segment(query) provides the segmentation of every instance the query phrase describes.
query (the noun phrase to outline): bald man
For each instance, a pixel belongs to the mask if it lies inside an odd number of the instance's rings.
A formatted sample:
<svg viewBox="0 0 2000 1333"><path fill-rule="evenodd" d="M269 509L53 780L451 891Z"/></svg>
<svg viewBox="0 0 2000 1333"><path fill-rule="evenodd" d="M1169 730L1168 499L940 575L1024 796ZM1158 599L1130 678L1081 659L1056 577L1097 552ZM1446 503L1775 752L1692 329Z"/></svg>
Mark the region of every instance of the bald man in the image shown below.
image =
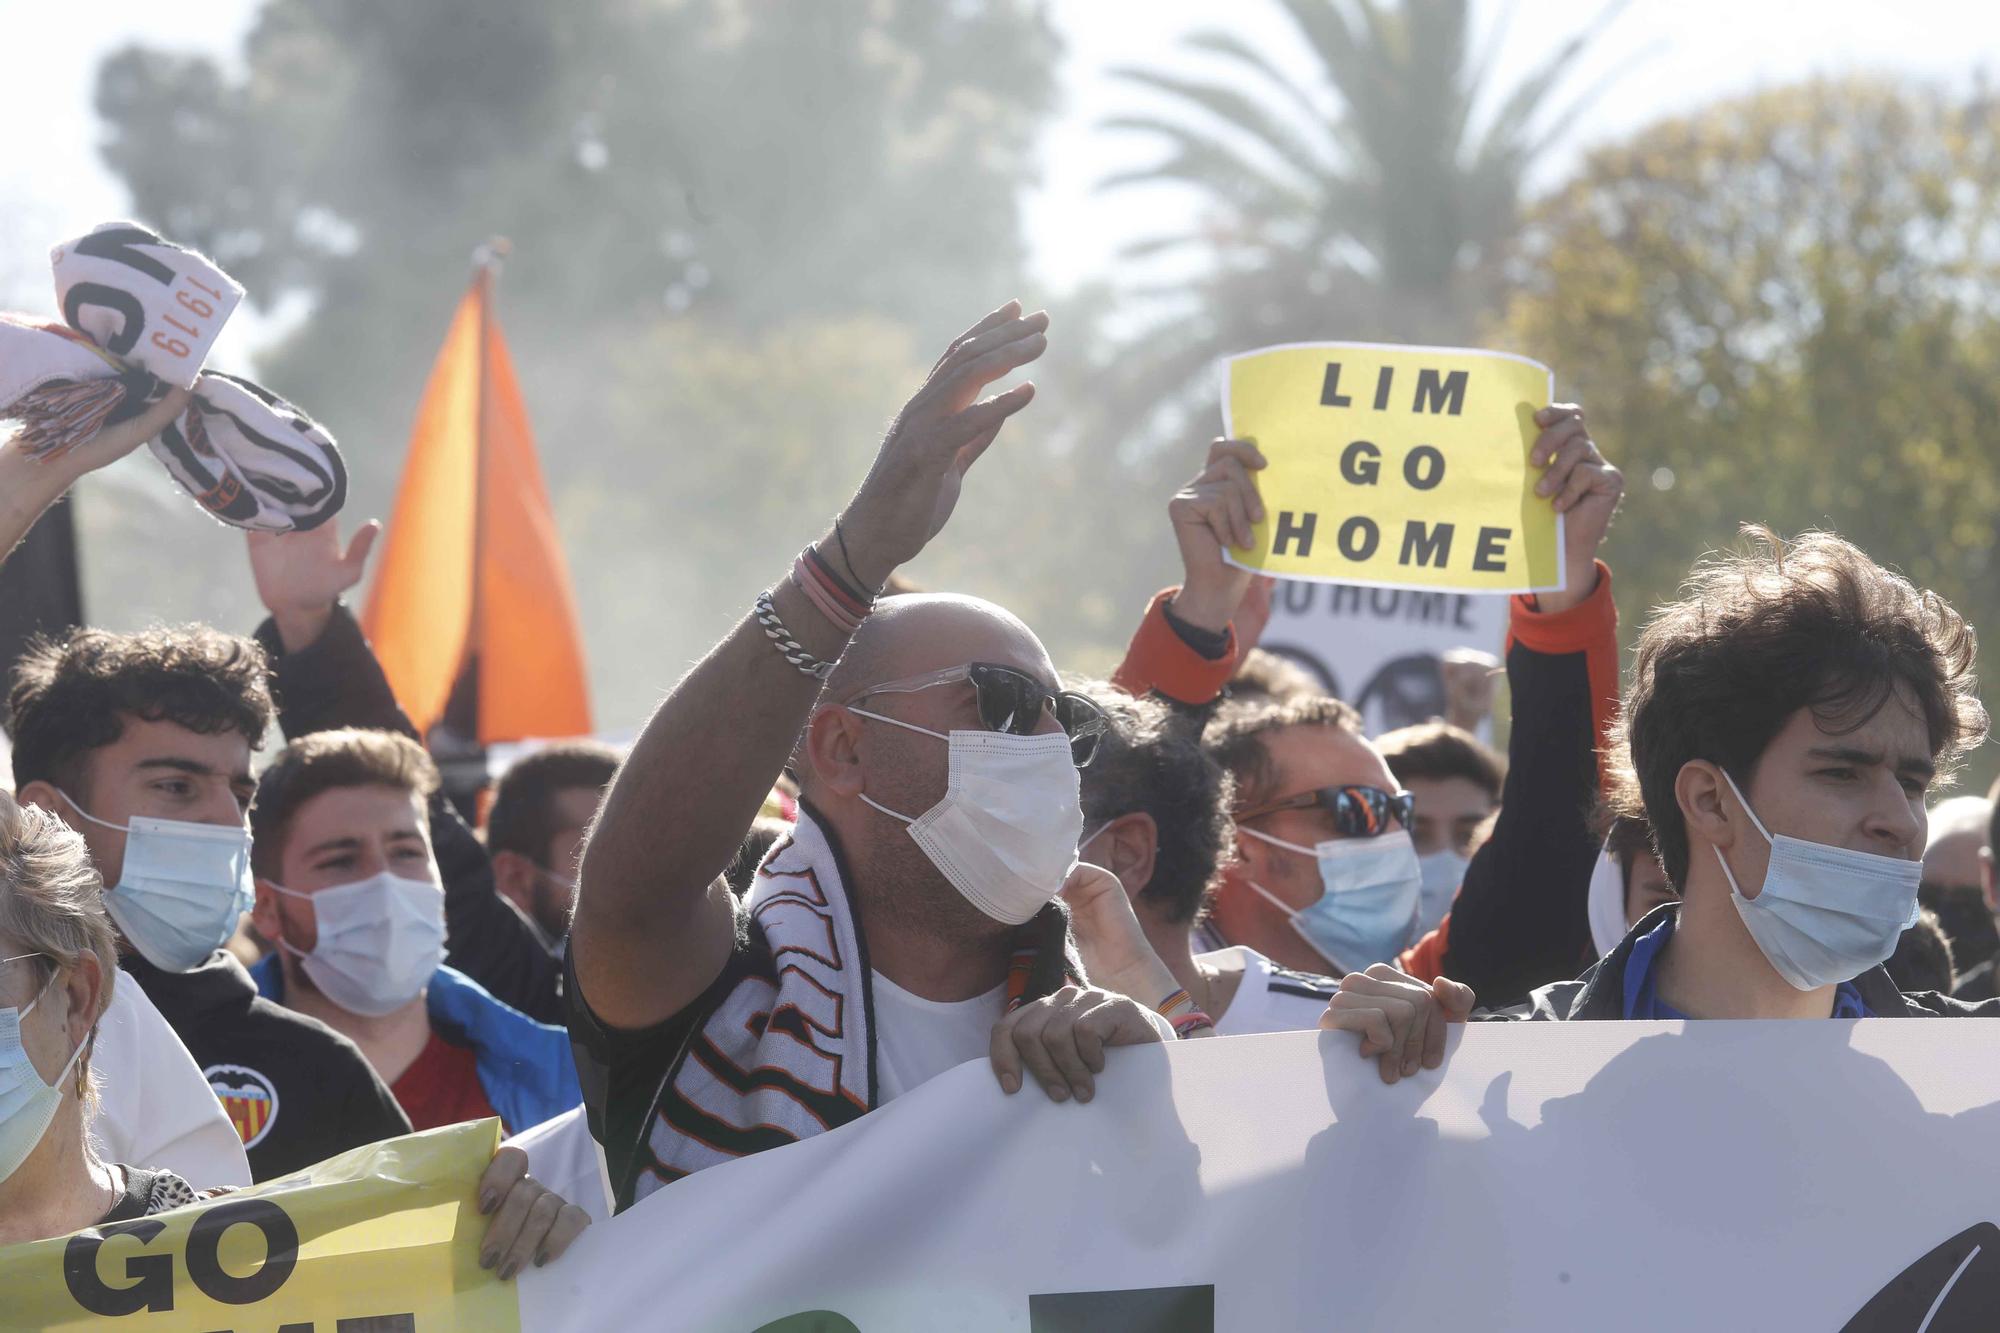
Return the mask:
<svg viewBox="0 0 2000 1333"><path fill-rule="evenodd" d="M1034 392L1030 383L980 401L984 387L1042 354L1048 317L1008 303L956 340L891 428L868 475L837 523L663 701L613 782L583 855L568 956L570 1025L591 1119L620 1209L690 1172L839 1126L955 1065L989 1055L1005 1092L1032 1076L1053 1099L1089 1100L1106 1045L1162 1040L1175 1030L1126 995L1077 984L1058 892L1106 872L1075 869L1081 818L1077 770L1094 745L1094 706L1058 692L1053 664L1031 630L1002 608L973 598L912 594L869 605L892 571L919 553L949 518L968 469ZM796 751L802 815L794 835L774 847L741 905L721 878L781 770ZM1129 973L1102 979L1156 1002L1174 988L1170 973L1147 951Z"/></svg>
<svg viewBox="0 0 2000 1333"><path fill-rule="evenodd" d="M1980 1001L2000 993L1995 987L1995 963L2000 937L1993 920L1994 887L1988 839L1995 803L1987 797L1967 795L1942 801L1930 813L1919 902L1937 915L1939 924L1950 942L1959 980L1955 997Z"/></svg>

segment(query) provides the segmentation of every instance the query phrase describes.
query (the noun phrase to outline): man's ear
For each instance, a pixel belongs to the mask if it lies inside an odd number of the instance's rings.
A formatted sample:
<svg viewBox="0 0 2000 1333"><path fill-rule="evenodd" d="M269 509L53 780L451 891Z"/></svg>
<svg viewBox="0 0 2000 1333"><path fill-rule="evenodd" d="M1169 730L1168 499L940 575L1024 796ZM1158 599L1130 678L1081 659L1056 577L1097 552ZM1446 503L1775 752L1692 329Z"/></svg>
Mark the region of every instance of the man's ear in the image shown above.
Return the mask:
<svg viewBox="0 0 2000 1333"><path fill-rule="evenodd" d="M490 854L496 890L517 905L524 907L533 901L537 868L528 857L511 849L505 849Z"/></svg>
<svg viewBox="0 0 2000 1333"><path fill-rule="evenodd" d="M1690 760L1682 766L1675 780L1675 796L1690 836L1698 836L1711 845L1725 849L1732 847L1737 836L1736 819L1739 808L1733 797L1724 795L1727 784L1719 767L1705 760Z"/></svg>
<svg viewBox="0 0 2000 1333"><path fill-rule="evenodd" d="M809 720L804 752L812 776L821 787L844 796L857 797L863 787L862 769L857 747L861 729L860 720L843 707L826 707Z"/></svg>
<svg viewBox="0 0 2000 1333"><path fill-rule="evenodd" d="M1157 854L1158 831L1153 816L1144 812L1131 812L1108 822L1090 845L1084 861L1112 870L1133 900L1151 883Z"/></svg>
<svg viewBox="0 0 2000 1333"><path fill-rule="evenodd" d="M57 793L53 785L40 779L24 784L15 795L17 802L24 806L32 805L52 813L74 828L79 826L80 818Z"/></svg>
<svg viewBox="0 0 2000 1333"><path fill-rule="evenodd" d="M252 924L261 936L275 945L283 936L279 914L278 901L279 896L269 880L260 876L255 879L253 904L251 914Z"/></svg>
<svg viewBox="0 0 2000 1333"><path fill-rule="evenodd" d="M1222 868L1240 878L1260 881L1268 878L1270 860L1279 850L1259 839L1247 836L1239 827L1235 832L1235 860Z"/></svg>

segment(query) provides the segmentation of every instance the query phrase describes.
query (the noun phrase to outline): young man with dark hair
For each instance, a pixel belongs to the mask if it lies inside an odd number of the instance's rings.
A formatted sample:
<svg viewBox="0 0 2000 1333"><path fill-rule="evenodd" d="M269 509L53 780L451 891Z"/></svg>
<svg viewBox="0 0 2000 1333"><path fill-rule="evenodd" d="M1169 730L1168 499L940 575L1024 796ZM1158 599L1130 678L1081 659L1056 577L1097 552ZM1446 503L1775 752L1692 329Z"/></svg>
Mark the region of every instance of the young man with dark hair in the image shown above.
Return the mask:
<svg viewBox="0 0 2000 1333"><path fill-rule="evenodd" d="M1975 635L1948 603L1887 570L1835 535L1811 532L1790 545L1753 528L1749 550L1698 564L1675 602L1660 608L1639 639L1636 665L1615 739L1616 809L1648 820L1661 864L1681 895L1641 919L1611 953L1577 979L1545 986L1499 1018L1586 1019L2000 1016L2000 1000L1972 1006L1936 993L1903 993L1882 967L1916 917L1931 784L1985 737L1988 720L1975 692ZM1336 996L1326 1022L1344 1027L1372 1021L1394 1042L1430 1019L1432 1006L1414 979L1386 972L1375 979L1394 1000Z"/></svg>
<svg viewBox="0 0 2000 1333"><path fill-rule="evenodd" d="M364 524L343 549L336 523L331 521L307 532L248 535L248 559L260 599L270 614L255 634L270 663L280 727L288 740L335 729L385 730L420 740L358 624L339 599L361 581L378 525ZM561 967L533 925L494 889L494 867L484 846L441 792L430 796L428 832L443 878L449 964L513 1008L544 1024L562 1022Z"/></svg>
<svg viewBox="0 0 2000 1333"><path fill-rule="evenodd" d="M1229 816L1234 787L1230 776L1204 752L1186 717L1156 698L1138 699L1105 682L1081 682L1074 687L1104 710L1107 725L1096 756L1082 774L1084 832L1078 850L1084 860L1112 871L1125 890L1149 945L1200 1009L1213 1019L1218 1036L1313 1028L1338 982L1329 977L1287 969L1242 944L1197 955L1191 933L1208 904L1210 886L1231 853L1235 833ZM1079 913L1078 934L1091 961L1085 923Z"/></svg>
<svg viewBox="0 0 2000 1333"><path fill-rule="evenodd" d="M354 1042L391 1089L414 1129L423 1130L497 1114L510 1130L526 1129L581 1103L565 1031L535 1022L502 1002L445 963L444 893L428 830L430 801L440 786L437 768L421 745L387 731L338 730L312 733L287 745L261 777L251 811L257 881L255 923L277 948L252 971L265 997L316 1017Z"/></svg>
<svg viewBox="0 0 2000 1333"><path fill-rule="evenodd" d="M160 1042L148 1037L145 1051L121 1055L127 1029L117 1007L148 1000L178 1035L209 1088L207 1108L249 1159L244 1174L268 1180L366 1142L408 1131L406 1123L357 1050L331 1029L260 999L242 966L223 948L250 902L250 840L244 812L252 788L248 764L273 712L263 652L251 641L200 626L125 634L86 629L33 649L17 667L9 697L16 788L22 801L48 809L80 831L106 884L105 907L119 930L122 966L137 984L116 991L105 1030L106 1095L98 1129L112 1139L156 1132L179 1111L168 1085L148 1074L127 1074L128 1061L157 1058Z"/></svg>
<svg viewBox="0 0 2000 1333"><path fill-rule="evenodd" d="M496 891L512 903L535 928L552 952L566 933L575 895L576 872L585 832L621 759L615 748L597 741L572 741L549 745L516 761L499 779L486 825L486 848L492 863Z"/></svg>
<svg viewBox="0 0 2000 1333"><path fill-rule="evenodd" d="M1505 760L1471 733L1440 720L1390 731L1375 740L1392 774L1416 799L1412 837L1423 875L1418 929L1425 932L1437 926L1447 913L1469 866L1481 825L1499 809L1505 774Z"/></svg>

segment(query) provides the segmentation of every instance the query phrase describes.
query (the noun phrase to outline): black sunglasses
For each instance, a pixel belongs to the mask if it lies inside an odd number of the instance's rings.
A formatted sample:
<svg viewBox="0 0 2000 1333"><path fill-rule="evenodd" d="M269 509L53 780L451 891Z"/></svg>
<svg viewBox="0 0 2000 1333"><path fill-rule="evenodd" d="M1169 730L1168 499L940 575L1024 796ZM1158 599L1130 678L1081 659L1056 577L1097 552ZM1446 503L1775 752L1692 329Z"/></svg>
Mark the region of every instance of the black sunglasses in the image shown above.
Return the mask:
<svg viewBox="0 0 2000 1333"><path fill-rule="evenodd" d="M1392 818L1405 829L1411 827L1416 797L1408 792L1393 793L1375 786L1349 785L1323 788L1237 810L1232 817L1241 822L1289 809L1323 808L1333 813L1338 834L1344 837L1373 837L1388 831L1388 821Z"/></svg>
<svg viewBox="0 0 2000 1333"><path fill-rule="evenodd" d="M1073 763L1080 769L1091 764L1108 724L1104 712L1090 699L1070 691L1051 691L1035 678L1015 668L989 663L973 663L924 675L888 682L868 688L846 701L850 704L883 693L907 693L959 681L969 681L974 688L981 725L994 732L1023 736L1035 734L1045 713L1052 716L1069 739Z"/></svg>

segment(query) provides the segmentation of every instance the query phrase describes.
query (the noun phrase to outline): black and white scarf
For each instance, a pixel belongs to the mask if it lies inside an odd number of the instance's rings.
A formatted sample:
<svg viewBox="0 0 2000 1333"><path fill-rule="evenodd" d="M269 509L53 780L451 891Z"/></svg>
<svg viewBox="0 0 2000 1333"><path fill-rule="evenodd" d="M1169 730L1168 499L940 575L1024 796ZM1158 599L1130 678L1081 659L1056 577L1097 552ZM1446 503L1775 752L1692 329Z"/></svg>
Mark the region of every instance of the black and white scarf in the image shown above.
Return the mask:
<svg viewBox="0 0 2000 1333"><path fill-rule="evenodd" d="M752 953L757 959L691 1034L659 1090L631 1188L632 1202L689 1173L836 1128L870 1111L878 1102L870 967L839 856L810 811L802 809L793 833L773 846L758 871L744 905ZM1008 986L1011 999L1032 1000L1052 992L1083 970L1068 945L1068 917L1058 900L1020 929Z"/></svg>
<svg viewBox="0 0 2000 1333"><path fill-rule="evenodd" d="M63 322L0 314L0 419L18 420L20 445L32 458L53 459L95 436L105 426L137 416L174 386L194 390L188 409L150 442L151 450L179 485L216 518L238 527L272 533L311 529L339 511L347 493L344 466L331 435L294 405L245 379L202 369L216 337L243 297L243 289L211 261L130 222L111 222L51 251L56 293Z"/></svg>

